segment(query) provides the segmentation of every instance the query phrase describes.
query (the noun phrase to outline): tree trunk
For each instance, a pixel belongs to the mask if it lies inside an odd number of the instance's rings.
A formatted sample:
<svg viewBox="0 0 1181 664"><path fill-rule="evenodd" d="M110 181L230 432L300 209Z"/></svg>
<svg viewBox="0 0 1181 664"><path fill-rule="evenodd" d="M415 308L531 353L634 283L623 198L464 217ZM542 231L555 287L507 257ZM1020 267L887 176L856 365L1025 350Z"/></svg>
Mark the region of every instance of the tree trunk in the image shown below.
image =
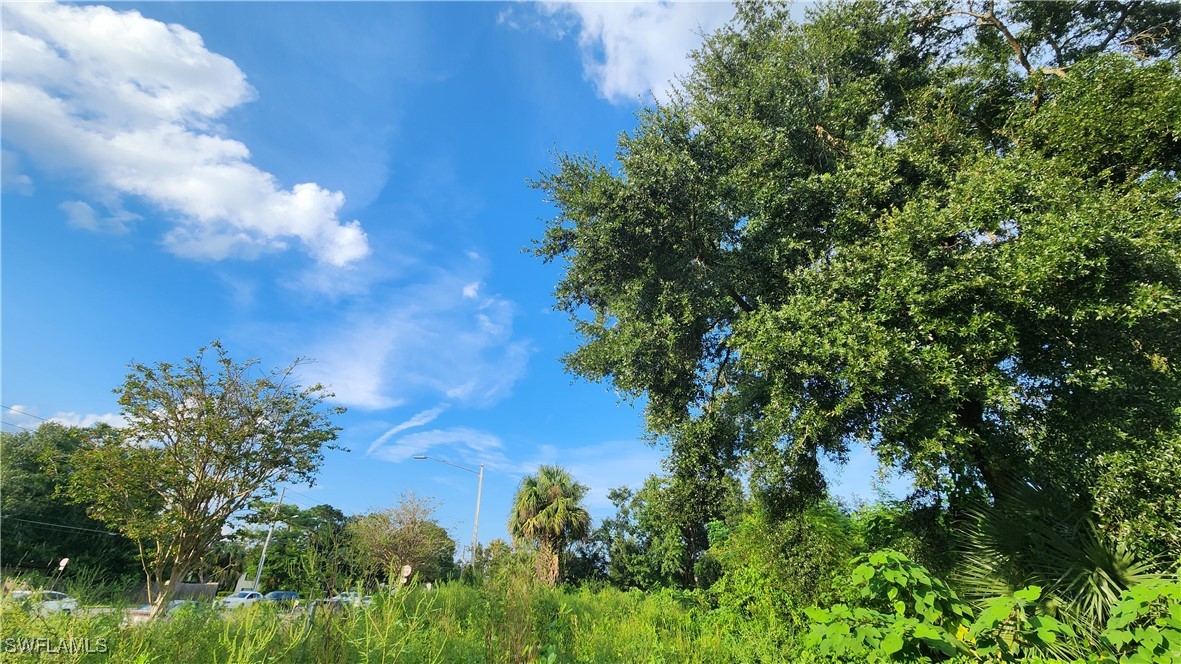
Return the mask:
<svg viewBox="0 0 1181 664"><path fill-rule="evenodd" d="M169 602L175 595L179 586L183 583L183 579L187 576L188 567L180 564L174 564L171 573L167 582L163 582L162 575L155 580L159 583L159 590L152 604L150 619L154 619L158 616L163 614L167 607Z"/></svg>
<svg viewBox="0 0 1181 664"><path fill-rule="evenodd" d="M984 405L979 399L968 399L961 404L956 412L957 422L972 434L975 439L968 449L968 453L990 495L995 501L1003 494L1006 486L1017 478L1016 469L1020 467L1020 460L1006 457L1003 451L987 444L984 425Z"/></svg>
<svg viewBox="0 0 1181 664"><path fill-rule="evenodd" d="M548 579L548 584L555 587L560 579L560 555L558 551L555 550L550 552L549 560Z"/></svg>
<svg viewBox="0 0 1181 664"><path fill-rule="evenodd" d="M556 585L560 573L559 556L552 544L543 541L537 551L535 565L538 580L552 586Z"/></svg>

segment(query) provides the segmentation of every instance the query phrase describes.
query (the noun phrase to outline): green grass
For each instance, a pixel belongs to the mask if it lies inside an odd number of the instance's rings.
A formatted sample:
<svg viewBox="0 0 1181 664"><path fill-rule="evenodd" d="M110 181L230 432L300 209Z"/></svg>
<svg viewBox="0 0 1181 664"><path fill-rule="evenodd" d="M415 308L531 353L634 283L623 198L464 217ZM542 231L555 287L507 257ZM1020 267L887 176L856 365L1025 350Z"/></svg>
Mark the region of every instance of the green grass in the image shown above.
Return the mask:
<svg viewBox="0 0 1181 664"><path fill-rule="evenodd" d="M707 608L697 595L668 591L649 593L603 589L548 588L525 579L512 577L475 587L454 582L429 591L418 587L375 597L372 605L364 608L282 613L261 604L223 614L211 611L193 611L134 627L123 627L121 612L40 617L6 603L0 611L2 659L7 662L43 661L44 653L10 652L20 639L47 638L54 644L88 644L95 652L59 653L53 661L131 663L216 662L220 663L301 662L708 662L746 660L738 652L741 645L706 615Z"/></svg>

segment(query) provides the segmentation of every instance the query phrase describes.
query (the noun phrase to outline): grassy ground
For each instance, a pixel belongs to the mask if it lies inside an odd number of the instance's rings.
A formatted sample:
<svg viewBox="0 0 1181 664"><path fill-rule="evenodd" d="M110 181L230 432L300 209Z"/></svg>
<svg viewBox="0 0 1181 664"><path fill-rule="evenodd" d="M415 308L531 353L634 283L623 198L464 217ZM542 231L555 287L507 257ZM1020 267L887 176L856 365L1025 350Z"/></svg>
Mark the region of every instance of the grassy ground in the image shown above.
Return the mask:
<svg viewBox="0 0 1181 664"><path fill-rule="evenodd" d="M0 615L0 660L39 662L56 649L54 661L147 663L212 662L602 662L713 662L738 660L744 644L705 617L705 608L695 596L668 591L648 594L611 589L551 589L519 579L476 587L456 583L429 590L417 588L375 597L371 607L286 613L258 605L222 614L214 611L189 611L145 625L125 627L121 613L40 616L6 605Z"/></svg>

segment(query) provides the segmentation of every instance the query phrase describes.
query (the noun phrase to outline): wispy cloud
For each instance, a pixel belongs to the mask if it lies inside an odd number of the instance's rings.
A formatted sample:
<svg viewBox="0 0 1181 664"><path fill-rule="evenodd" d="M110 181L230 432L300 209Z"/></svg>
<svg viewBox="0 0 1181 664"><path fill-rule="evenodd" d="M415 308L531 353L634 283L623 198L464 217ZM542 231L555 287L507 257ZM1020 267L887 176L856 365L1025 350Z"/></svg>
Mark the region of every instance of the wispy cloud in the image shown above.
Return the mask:
<svg viewBox="0 0 1181 664"><path fill-rule="evenodd" d="M541 445L531 450L515 450L507 453L500 437L490 432L467 427L455 427L425 431L405 435L388 444L388 438L370 449L371 456L393 462L406 461L419 454L437 454L473 466L484 464L488 470L502 474L520 476L535 473L541 464L556 464L565 467L577 481L588 487L585 503L589 509L600 515L608 513L613 507L608 497L610 490L623 485L639 488L649 475L662 472L661 463L665 453L636 440L621 440L570 447Z"/></svg>
<svg viewBox="0 0 1181 664"><path fill-rule="evenodd" d="M126 421L121 414L113 413L94 414L94 413L81 414L73 412L59 412L50 418L53 421L61 423L69 426L84 427L89 427L99 423L104 423L116 427L120 427L125 425Z"/></svg>
<svg viewBox="0 0 1181 664"><path fill-rule="evenodd" d="M263 253L288 249L290 240L297 240L311 256L325 265L344 266L369 253L367 237L358 221L343 222L337 217L345 196L308 181L284 190L275 177L251 164L248 146L226 137L218 122L228 111L254 98L255 92L234 62L206 49L201 36L179 25L147 19L135 11L119 12L103 6L71 6L46 3L3 3L3 117L5 138L46 171L78 181L104 206L113 207L117 219L121 197L137 197L168 213L172 227L163 238L166 248L181 256L200 259L251 258ZM99 214L76 205L66 209L76 226L97 228Z"/></svg>
<svg viewBox="0 0 1181 664"><path fill-rule="evenodd" d="M100 218L92 206L84 201L75 200L62 202L58 207L66 214L68 224L74 227L94 232L100 232L121 235L130 232L130 223L138 219L138 216L122 210L116 210L110 215Z"/></svg>
<svg viewBox="0 0 1181 664"><path fill-rule="evenodd" d="M9 192L21 195L31 195L34 190L33 182L30 176L22 172L19 157L16 153L3 149L0 153L0 184L5 192Z"/></svg>
<svg viewBox="0 0 1181 664"><path fill-rule="evenodd" d="M675 78L690 71L689 53L702 44L702 35L722 27L735 13L729 2L662 2L550 2L528 8L514 7L501 14L499 23L516 28L540 28L559 38L575 31L582 54L584 74L595 86L600 95L614 103L631 103L647 95L667 101ZM538 11L541 17L524 19L521 12Z"/></svg>
<svg viewBox="0 0 1181 664"><path fill-rule="evenodd" d="M449 407L449 404L441 404L433 408L419 412L407 420L387 430L373 442L367 450L367 454L371 454L382 445L394 436L403 431L423 426L432 422L443 412Z"/></svg>
<svg viewBox="0 0 1181 664"><path fill-rule="evenodd" d="M531 350L531 342L514 336L513 321L516 314L514 303L498 295L470 296L471 275L436 268L418 276L421 282L381 288L381 294L352 303L340 319L312 332L315 340L299 353L318 360L304 371L308 379L330 386L341 404L366 409L387 409L414 399L434 399L467 406L489 406L506 397L525 370Z"/></svg>
<svg viewBox="0 0 1181 664"><path fill-rule="evenodd" d="M370 451L374 456L390 461L398 462L408 460L415 455L424 454L434 448L445 448L460 459L472 463L485 463L495 468L505 466L501 439L494 434L467 427L452 428L431 430L405 435L392 444Z"/></svg>

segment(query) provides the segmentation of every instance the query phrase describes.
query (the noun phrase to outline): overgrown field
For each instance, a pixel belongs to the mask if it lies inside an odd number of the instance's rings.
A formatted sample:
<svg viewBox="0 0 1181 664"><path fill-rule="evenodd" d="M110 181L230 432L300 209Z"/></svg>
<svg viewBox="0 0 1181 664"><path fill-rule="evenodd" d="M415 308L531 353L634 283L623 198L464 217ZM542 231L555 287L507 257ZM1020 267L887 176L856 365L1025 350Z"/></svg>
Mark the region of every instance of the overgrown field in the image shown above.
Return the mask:
<svg viewBox="0 0 1181 664"><path fill-rule="evenodd" d="M223 614L212 611L182 611L169 618L124 628L122 612L43 617L6 605L3 616L4 661L42 661L48 648L59 650L58 660L82 662L453 662L595 661L666 662L724 661L741 658L745 645L717 624L703 619L703 606L696 594L668 591L648 594L614 589L552 589L524 581L513 585L490 584L479 588L457 582L429 590L418 588L374 597L373 604L363 608L286 612L258 605ZM38 652L12 652L37 648L32 639L47 639Z"/></svg>
<svg viewBox="0 0 1181 664"><path fill-rule="evenodd" d="M834 579L833 597L846 599L826 608L717 604L718 595L703 591L624 591L608 586L550 587L521 573L504 573L479 584L454 582L430 589L419 586L374 596L370 606L328 608L324 605L285 612L263 603L228 612L190 608L156 621L127 626L122 609L43 616L4 601L1 615L3 661L41 661L48 656L70 662L664 662L1070 662L1092 664L1115 662L1175 662L1181 654L1181 583L1166 578L1140 584L1123 594L1102 631L1087 632L1086 621L1046 606L1040 588L1026 588L978 607L960 600L948 586L897 552L885 551L859 558L860 564Z"/></svg>

